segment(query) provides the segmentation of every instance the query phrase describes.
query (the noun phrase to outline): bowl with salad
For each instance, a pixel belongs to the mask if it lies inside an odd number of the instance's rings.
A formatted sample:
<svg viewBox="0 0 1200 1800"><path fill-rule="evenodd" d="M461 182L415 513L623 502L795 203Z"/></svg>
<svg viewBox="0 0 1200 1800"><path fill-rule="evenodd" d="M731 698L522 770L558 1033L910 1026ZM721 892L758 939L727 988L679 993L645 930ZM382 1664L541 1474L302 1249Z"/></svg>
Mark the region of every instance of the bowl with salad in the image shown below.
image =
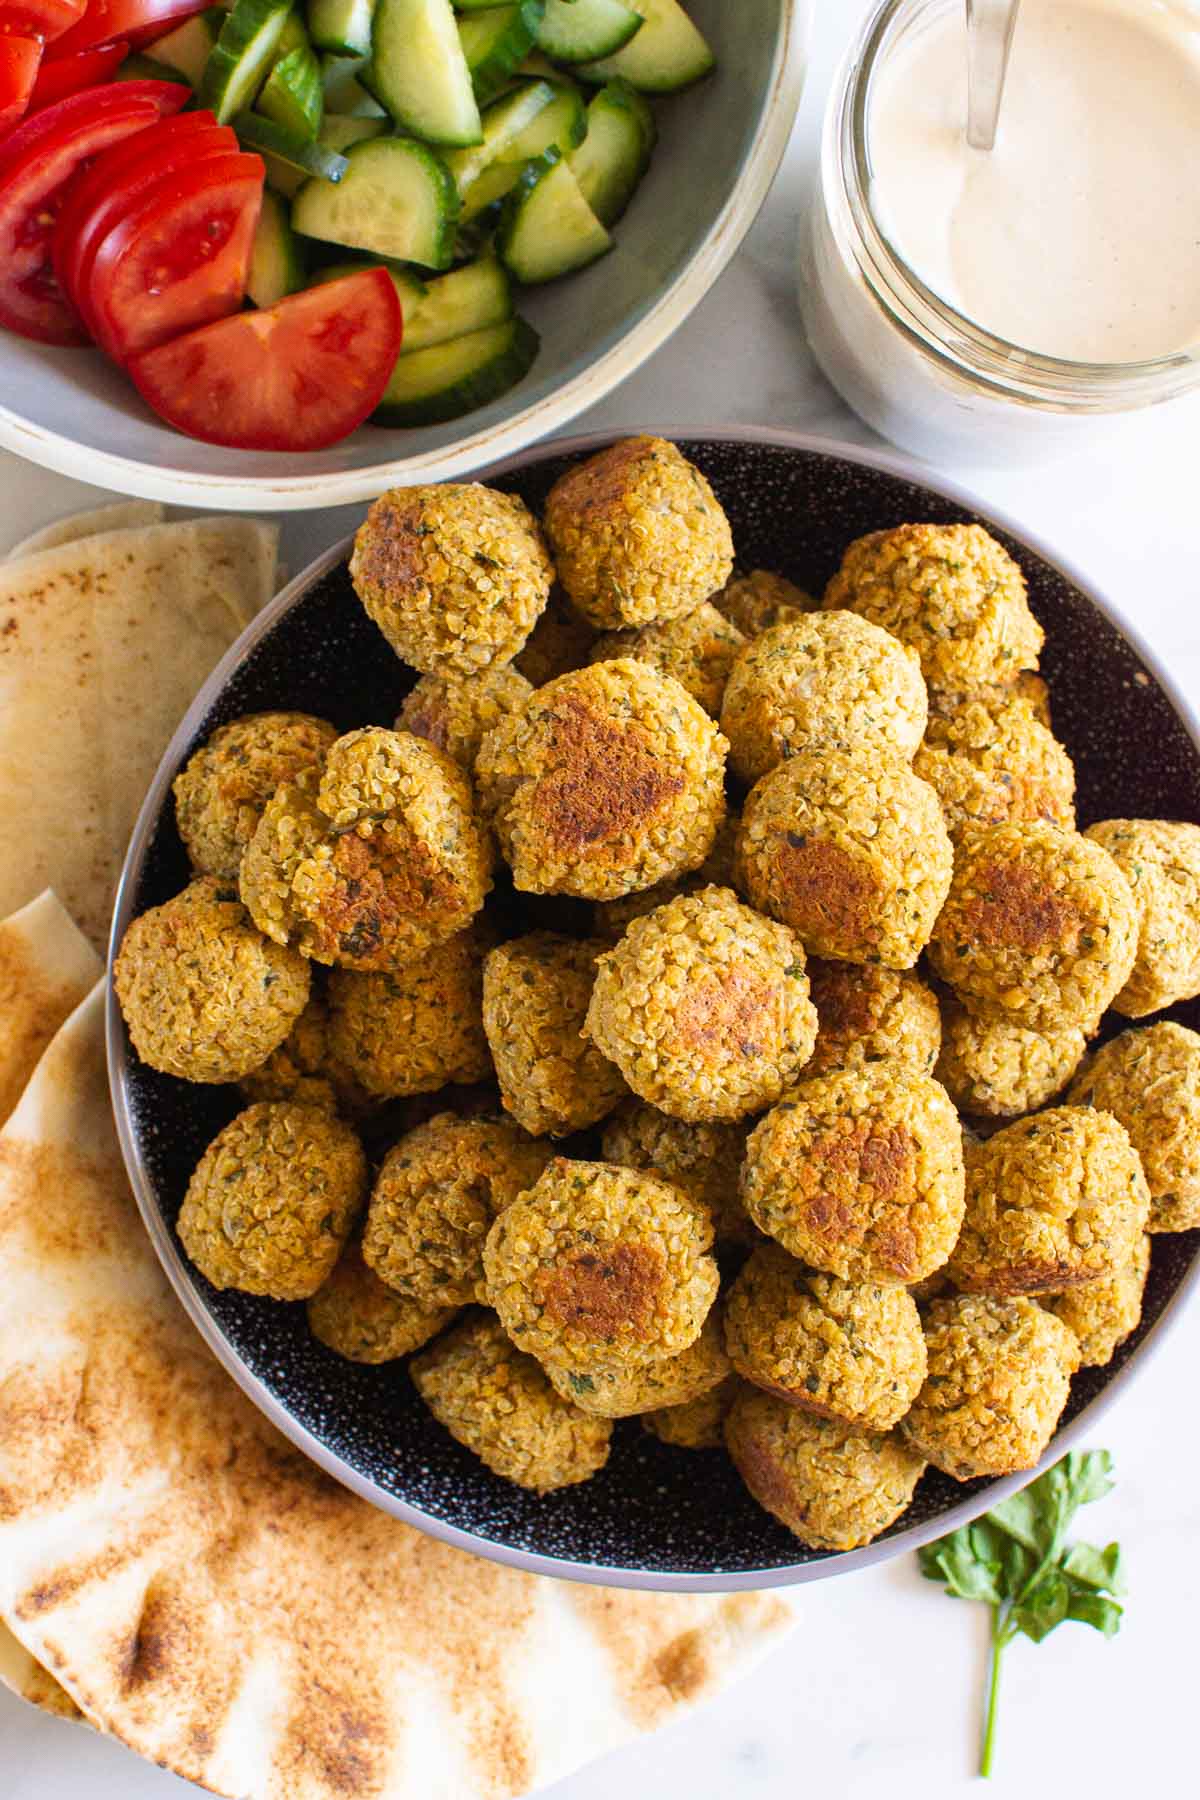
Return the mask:
<svg viewBox="0 0 1200 1800"><path fill-rule="evenodd" d="M59 471L149 497L281 509L361 499L394 482L443 478L524 447L602 397L660 345L709 288L752 222L781 158L799 97L810 0L760 0L736 10L707 0L255 0L0 0L0 443Z"/></svg>

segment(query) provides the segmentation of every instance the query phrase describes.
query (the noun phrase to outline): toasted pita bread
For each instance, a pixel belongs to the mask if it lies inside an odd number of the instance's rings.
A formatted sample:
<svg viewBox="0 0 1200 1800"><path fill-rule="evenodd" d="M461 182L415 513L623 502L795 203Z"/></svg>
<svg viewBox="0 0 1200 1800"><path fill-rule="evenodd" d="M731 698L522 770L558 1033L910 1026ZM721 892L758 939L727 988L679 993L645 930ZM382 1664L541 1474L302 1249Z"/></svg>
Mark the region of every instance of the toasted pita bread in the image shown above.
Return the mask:
<svg viewBox="0 0 1200 1800"><path fill-rule="evenodd" d="M60 1026L90 990L102 971L101 960L52 892L47 891L0 924L0 1124L9 1116L43 1051Z"/></svg>
<svg viewBox="0 0 1200 1800"><path fill-rule="evenodd" d="M0 565L0 886L0 916L14 910L51 886L94 946L104 948L115 884L137 810L171 734L208 672L274 590L276 528L241 519L211 519L107 533Z"/></svg>
<svg viewBox="0 0 1200 1800"><path fill-rule="evenodd" d="M1 560L14 561L26 556L110 531L148 526L161 523L165 516L165 508L158 502L134 500L113 503L67 516L43 527L12 546Z"/></svg>
<svg viewBox="0 0 1200 1800"><path fill-rule="evenodd" d="M790 1618L789 1608L768 1593L732 1597L613 1593L538 1578L470 1557L404 1526L345 1491L286 1444L217 1366L168 1289L127 1187L111 1122L102 1045L103 998L99 986L53 1040L0 1138L0 1255L7 1304L0 1311L0 1619L93 1721L143 1754L219 1793L257 1800L504 1800L545 1783L704 1696L763 1650Z"/></svg>
<svg viewBox="0 0 1200 1800"><path fill-rule="evenodd" d="M0 1683L31 1704L63 1718L82 1722L83 1716L60 1684L42 1668L6 1627L0 1624Z"/></svg>

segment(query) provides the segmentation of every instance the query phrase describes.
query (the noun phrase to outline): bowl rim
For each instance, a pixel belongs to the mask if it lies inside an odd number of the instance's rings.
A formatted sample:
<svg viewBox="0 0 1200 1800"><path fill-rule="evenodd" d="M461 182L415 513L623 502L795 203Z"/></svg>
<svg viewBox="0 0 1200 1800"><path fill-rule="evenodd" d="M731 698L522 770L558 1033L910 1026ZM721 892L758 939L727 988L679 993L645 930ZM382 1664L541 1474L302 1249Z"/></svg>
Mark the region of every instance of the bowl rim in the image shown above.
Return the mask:
<svg viewBox="0 0 1200 1800"><path fill-rule="evenodd" d="M138 1143L129 1101L127 1040L111 977L113 962L132 914L133 893L174 775L200 724L246 656L315 583L348 557L354 534L348 534L318 557L280 592L246 629L204 682L173 735L138 814L118 885L107 957L106 1042L111 1099L122 1157L142 1218L166 1275L185 1310L225 1369L272 1424L330 1476L381 1510L459 1549L526 1572L602 1586L664 1592L734 1592L796 1586L884 1563L965 1525L1036 1478L1092 1430L1177 1324L1189 1297L1200 1288L1200 1253L1135 1352L1088 1404L1058 1431L1037 1467L998 1478L941 1514L851 1551L832 1553L802 1563L740 1571L666 1571L629 1569L553 1556L495 1541L436 1518L359 1474L300 1423L243 1361L203 1303L161 1212ZM1200 756L1200 715L1135 627L1131 626L1075 566L1002 510L983 503L970 489L927 470L914 459L822 436L763 426L647 426L652 434L672 440L759 444L843 460L923 487L1016 539L1070 582L1121 635L1162 689ZM486 481L546 460L596 451L620 435L610 429L540 444L477 471L477 478Z"/></svg>
<svg viewBox="0 0 1200 1800"><path fill-rule="evenodd" d="M603 399L659 349L705 297L736 252L764 204L787 148L803 89L812 0L782 0L774 54L756 134L724 202L700 242L636 324L572 378L494 427L472 430L447 448L384 458L365 466L341 471L264 476L189 473L83 444L26 418L0 402L0 447L63 475L140 497L177 504L279 512L330 507L369 499L387 486L447 480L479 467L483 461L519 454Z"/></svg>

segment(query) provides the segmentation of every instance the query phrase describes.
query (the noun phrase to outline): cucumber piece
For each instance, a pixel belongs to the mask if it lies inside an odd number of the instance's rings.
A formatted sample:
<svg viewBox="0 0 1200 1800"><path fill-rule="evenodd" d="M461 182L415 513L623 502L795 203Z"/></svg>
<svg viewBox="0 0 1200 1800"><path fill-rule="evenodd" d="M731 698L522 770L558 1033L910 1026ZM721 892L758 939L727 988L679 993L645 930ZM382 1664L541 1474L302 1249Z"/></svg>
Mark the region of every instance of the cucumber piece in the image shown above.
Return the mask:
<svg viewBox="0 0 1200 1800"><path fill-rule="evenodd" d="M246 289L249 298L257 308L269 307L305 286L305 275L296 240L290 224L286 207L278 195L267 190L264 195L252 251Z"/></svg>
<svg viewBox="0 0 1200 1800"><path fill-rule="evenodd" d="M276 54L277 61L292 50L310 44L309 35L294 9L288 14L279 38Z"/></svg>
<svg viewBox="0 0 1200 1800"><path fill-rule="evenodd" d="M403 354L408 354L499 324L512 317L514 309L510 282L507 273L494 257L481 257L430 282L423 296L409 307L402 298L404 322Z"/></svg>
<svg viewBox="0 0 1200 1800"><path fill-rule="evenodd" d="M307 13L308 32L313 45L318 48L347 56L369 56L371 49L371 35L374 0L308 0Z"/></svg>
<svg viewBox="0 0 1200 1800"><path fill-rule="evenodd" d="M119 81L164 80L191 87L191 82L178 70L158 62L141 53L135 53L126 57L109 79Z"/></svg>
<svg viewBox="0 0 1200 1800"><path fill-rule="evenodd" d="M468 263L493 254L493 242L503 209L503 197L488 204L485 208L464 222L460 218L460 227L456 236L454 258L456 264Z"/></svg>
<svg viewBox="0 0 1200 1800"><path fill-rule="evenodd" d="M205 68L198 91L199 106L211 110L222 124L251 104L276 55L279 40L291 8L291 0L237 0L232 12L227 16Z"/></svg>
<svg viewBox="0 0 1200 1800"><path fill-rule="evenodd" d="M620 75L642 92L671 93L703 77L713 69L716 60L703 36L676 0L637 0L645 22L630 43L610 57L578 66L577 72L591 82L605 82Z"/></svg>
<svg viewBox="0 0 1200 1800"><path fill-rule="evenodd" d="M505 204L497 239L498 253L516 280L535 285L575 271L601 257L612 246L612 239L583 196L568 163L555 148L526 164Z"/></svg>
<svg viewBox="0 0 1200 1800"><path fill-rule="evenodd" d="M493 163L488 166L465 194L460 223L465 225L476 219L483 211L508 194L515 186L525 165L553 148L565 156L582 143L585 137L587 112L579 90L572 85L558 84L555 98L538 112L533 121L513 138Z"/></svg>
<svg viewBox="0 0 1200 1800"><path fill-rule="evenodd" d="M518 77L550 79L562 79L561 73L540 51L535 49L522 60L514 74Z"/></svg>
<svg viewBox="0 0 1200 1800"><path fill-rule="evenodd" d="M324 181L309 182L298 195L293 210L293 227L303 234L389 258L436 269L450 266L459 207L458 193L449 170L435 151L412 138L382 137L353 145L347 153L345 174L336 186Z"/></svg>
<svg viewBox="0 0 1200 1800"><path fill-rule="evenodd" d="M504 394L527 374L537 355L540 340L525 320L514 316L504 322L422 349L401 353L372 422L388 426L419 426L446 422L485 405Z"/></svg>
<svg viewBox="0 0 1200 1800"><path fill-rule="evenodd" d="M604 226L610 226L621 216L645 172L656 137L656 129L651 111L645 99L624 81L609 82L592 100L587 110L588 126L584 142L567 159L584 197Z"/></svg>
<svg viewBox="0 0 1200 1800"><path fill-rule="evenodd" d="M482 135L479 111L450 0L378 0L373 22L370 84L397 124L430 143L458 146L478 143Z"/></svg>
<svg viewBox="0 0 1200 1800"><path fill-rule="evenodd" d="M252 112L243 112L233 122L233 127L242 146L286 165L299 175L301 180L316 178L323 184L336 184L345 178L348 170L347 158L313 141L300 138L274 122Z"/></svg>
<svg viewBox="0 0 1200 1800"><path fill-rule="evenodd" d="M482 106L500 94L525 55L532 50L546 0L516 0L515 4L497 6L462 18L457 28L477 101Z"/></svg>
<svg viewBox="0 0 1200 1800"><path fill-rule="evenodd" d="M345 58L326 55L321 58L322 81L326 111L343 116L386 118L385 110L361 82L359 78L369 62L368 58Z"/></svg>
<svg viewBox="0 0 1200 1800"><path fill-rule="evenodd" d="M311 140L316 137L322 119L324 100L319 67L313 50L306 44L288 52L275 63L256 102L256 109L299 138Z"/></svg>
<svg viewBox="0 0 1200 1800"><path fill-rule="evenodd" d="M465 194L488 166L495 161L555 97L555 89L546 81L534 81L522 85L495 102L482 114L482 141L477 145L447 152L445 159L454 176L461 194Z"/></svg>
<svg viewBox="0 0 1200 1800"><path fill-rule="evenodd" d="M344 153L354 143L379 136L389 129L388 122L384 119L361 118L325 113L318 134L318 142L325 148L338 153Z"/></svg>
<svg viewBox="0 0 1200 1800"><path fill-rule="evenodd" d="M189 18L175 29L154 41L154 56L151 60L179 73L194 87L198 86L226 15L220 8L212 7L206 11Z"/></svg>
<svg viewBox="0 0 1200 1800"><path fill-rule="evenodd" d="M537 44L547 55L569 63L582 62L612 55L629 42L642 26L642 16L619 0L547 0L545 13L537 34Z"/></svg>

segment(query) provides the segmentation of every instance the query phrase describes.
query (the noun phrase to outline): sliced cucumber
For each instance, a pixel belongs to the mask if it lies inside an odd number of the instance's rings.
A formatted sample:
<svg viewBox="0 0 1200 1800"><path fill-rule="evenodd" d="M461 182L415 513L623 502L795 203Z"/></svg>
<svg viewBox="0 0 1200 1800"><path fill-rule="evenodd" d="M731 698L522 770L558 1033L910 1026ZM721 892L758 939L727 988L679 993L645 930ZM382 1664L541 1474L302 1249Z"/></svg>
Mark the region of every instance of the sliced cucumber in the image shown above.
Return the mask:
<svg viewBox="0 0 1200 1800"><path fill-rule="evenodd" d="M561 72L539 51L535 49L523 59L514 73L518 77L552 79L561 79Z"/></svg>
<svg viewBox="0 0 1200 1800"><path fill-rule="evenodd" d="M550 150L526 165L506 202L497 238L498 253L516 279L526 284L541 283L575 271L597 259L611 247L611 238L584 198L570 168L557 149Z"/></svg>
<svg viewBox="0 0 1200 1800"><path fill-rule="evenodd" d="M492 254L493 240L498 227L503 207L503 195L463 223L461 217L455 243L454 263L461 264Z"/></svg>
<svg viewBox="0 0 1200 1800"><path fill-rule="evenodd" d="M374 0L308 0L307 17L309 36L317 48L348 56L369 56L371 48L371 34Z"/></svg>
<svg viewBox="0 0 1200 1800"><path fill-rule="evenodd" d="M250 105L274 59L283 29L290 12L292 0L238 0L226 18L205 68L198 91L199 106L212 110L219 122L228 122L234 115Z"/></svg>
<svg viewBox="0 0 1200 1800"><path fill-rule="evenodd" d="M310 39L304 25L294 9L288 14L279 38L276 53L276 61L294 49L310 44ZM218 15L223 17L220 8L216 8Z"/></svg>
<svg viewBox="0 0 1200 1800"><path fill-rule="evenodd" d="M505 152L513 141L555 97L555 88L547 81L534 81L519 86L489 107L482 115L482 139L480 144L448 152L445 158L463 196L487 167Z"/></svg>
<svg viewBox="0 0 1200 1800"><path fill-rule="evenodd" d="M568 63L581 62L612 55L629 42L642 26L641 14L617 0L547 0L545 13L537 34L537 44L547 55Z"/></svg>
<svg viewBox="0 0 1200 1800"><path fill-rule="evenodd" d="M481 257L430 282L423 296L409 307L402 301L405 319L403 353L408 354L499 324L512 317L514 309L510 281L505 270L494 257Z"/></svg>
<svg viewBox="0 0 1200 1800"><path fill-rule="evenodd" d="M450 0L378 0L373 22L370 85L397 123L429 143L452 146L478 143L482 135L479 111Z"/></svg>
<svg viewBox="0 0 1200 1800"><path fill-rule="evenodd" d="M460 224L467 225L514 188L522 169L529 161L553 149L565 156L582 143L586 130L587 113L580 91L571 84L559 83L556 87L555 98L538 111L531 123L516 134L464 195Z"/></svg>
<svg viewBox="0 0 1200 1800"><path fill-rule="evenodd" d="M308 43L289 51L275 63L256 102L256 109L299 138L311 140L317 136L322 117L324 100L319 65Z"/></svg>
<svg viewBox="0 0 1200 1800"><path fill-rule="evenodd" d="M430 347L401 353L373 421L387 426L419 426L449 421L498 399L528 373L540 348L537 335L524 319L515 316L503 322Z"/></svg>
<svg viewBox="0 0 1200 1800"><path fill-rule="evenodd" d="M300 138L274 122L252 112L243 112L232 122L241 145L289 167L302 180L316 178L323 184L336 184L345 178L349 167L347 158L313 141ZM272 180L272 185L280 186L279 182ZM287 192L289 188L281 187L280 191Z"/></svg>
<svg viewBox="0 0 1200 1800"><path fill-rule="evenodd" d="M352 145L345 160L349 166L337 186L321 180L308 183L296 198L292 226L303 234L389 258L437 269L450 265L459 206L457 190L449 170L434 150L412 138L382 137Z"/></svg>
<svg viewBox="0 0 1200 1800"><path fill-rule="evenodd" d="M584 142L569 156L569 163L586 201L605 226L611 226L625 210L647 167L657 133L652 113L645 99L626 82L618 80L607 84L592 100L587 110L588 126Z"/></svg>
<svg viewBox="0 0 1200 1800"><path fill-rule="evenodd" d="M318 142L327 149L343 154L352 144L379 136L389 129L388 121L382 118L362 118L326 113L322 121L318 134Z"/></svg>
<svg viewBox="0 0 1200 1800"><path fill-rule="evenodd" d="M327 56L321 58L322 79L326 111L343 116L385 118L385 110L358 79L370 59Z"/></svg>
<svg viewBox="0 0 1200 1800"><path fill-rule="evenodd" d="M642 92L671 93L701 78L712 70L716 62L702 34L675 0L637 0L645 22L632 40L614 55L578 67L578 72L589 81L604 82L620 75Z"/></svg>
<svg viewBox="0 0 1200 1800"><path fill-rule="evenodd" d="M191 82L179 71L139 53L134 53L124 59L110 79L118 81L164 80L171 81L183 86L192 86Z"/></svg>
<svg viewBox="0 0 1200 1800"><path fill-rule="evenodd" d="M536 33L544 12L545 0L517 0L514 4L494 6L486 10L470 14L459 22L459 35L477 101L482 106L500 94L525 55L532 50Z"/></svg>
<svg viewBox="0 0 1200 1800"><path fill-rule="evenodd" d="M212 7L206 11L189 18L181 25L154 41L154 61L180 73L194 87L198 86L226 15L220 8Z"/></svg>
<svg viewBox="0 0 1200 1800"><path fill-rule="evenodd" d="M264 195L253 247L246 289L249 298L258 309L268 307L305 286L305 275L296 240L289 221L287 209L280 197L268 189Z"/></svg>

